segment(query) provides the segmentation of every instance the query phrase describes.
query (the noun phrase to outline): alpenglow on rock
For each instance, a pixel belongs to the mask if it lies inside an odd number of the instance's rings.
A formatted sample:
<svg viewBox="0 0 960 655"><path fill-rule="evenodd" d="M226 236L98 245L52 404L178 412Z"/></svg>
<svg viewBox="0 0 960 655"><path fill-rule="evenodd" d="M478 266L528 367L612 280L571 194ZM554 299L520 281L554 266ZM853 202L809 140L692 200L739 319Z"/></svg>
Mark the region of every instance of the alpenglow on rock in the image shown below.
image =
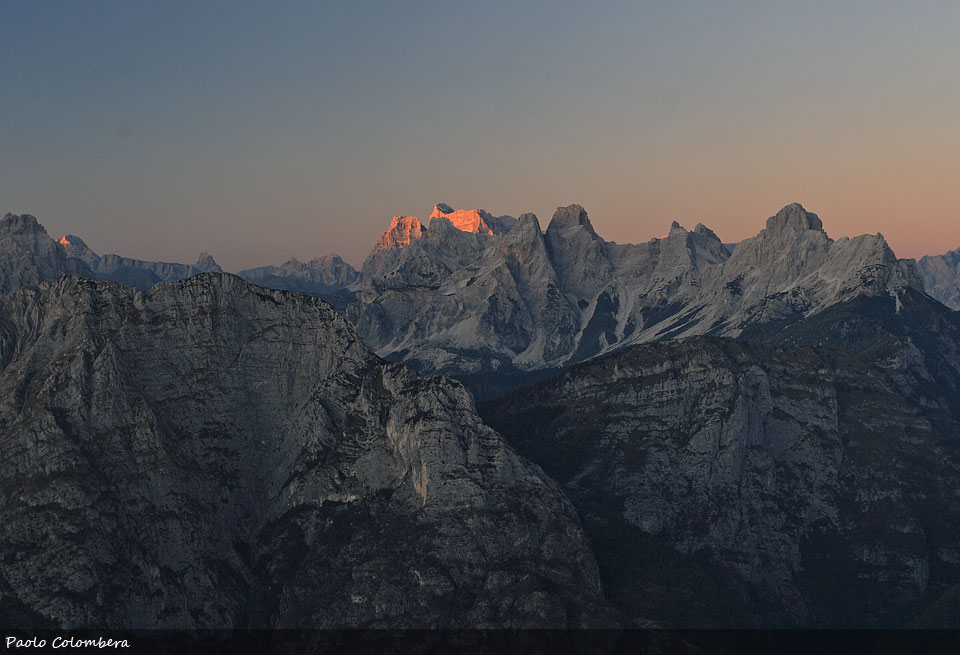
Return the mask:
<svg viewBox="0 0 960 655"><path fill-rule="evenodd" d="M70 257L62 245L51 239L47 233L34 216L28 214L16 215L7 212L0 221L0 293L6 293L22 287L55 280L65 274L92 275L89 267L82 261Z"/></svg>
<svg viewBox="0 0 960 655"><path fill-rule="evenodd" d="M405 366L383 362L359 342L354 331L330 306L307 295L262 289L227 275L205 274L140 291L118 285L70 277L0 297L0 486L0 625L115 628L340 627L554 627L608 625L596 566L570 503L540 469L515 455L495 432L481 423L462 384L441 378L421 379Z"/></svg>
<svg viewBox="0 0 960 655"><path fill-rule="evenodd" d="M396 264L401 250L422 237L426 229L415 216L394 216L389 227L383 234L375 245L365 261L362 269L364 278L380 277L389 273Z"/></svg>
<svg viewBox="0 0 960 655"><path fill-rule="evenodd" d="M518 222L516 218L509 216L494 217L483 209L463 210L456 210L444 203L438 203L429 217L431 223L436 219L443 218L448 220L458 229L466 232L481 233L489 235L506 233Z"/></svg>
<svg viewBox="0 0 960 655"><path fill-rule="evenodd" d="M396 219L363 266L364 277L347 315L357 324L360 336L382 356L410 363L421 371L454 375L485 396L499 389L483 387L488 379L518 380L533 371L555 368L630 344L702 334L737 335L748 325L777 321L795 321L856 295L896 294L908 287L923 289L913 260L898 260L880 234L830 240L817 216L795 203L781 209L757 236L727 248L713 232L699 223L691 232L675 221L666 236L640 244L617 244L598 237L585 210L577 204L559 208L544 233L535 215L526 214L514 223L503 216L495 222L485 210L460 211L438 204L427 230L414 218L409 224Z"/></svg>

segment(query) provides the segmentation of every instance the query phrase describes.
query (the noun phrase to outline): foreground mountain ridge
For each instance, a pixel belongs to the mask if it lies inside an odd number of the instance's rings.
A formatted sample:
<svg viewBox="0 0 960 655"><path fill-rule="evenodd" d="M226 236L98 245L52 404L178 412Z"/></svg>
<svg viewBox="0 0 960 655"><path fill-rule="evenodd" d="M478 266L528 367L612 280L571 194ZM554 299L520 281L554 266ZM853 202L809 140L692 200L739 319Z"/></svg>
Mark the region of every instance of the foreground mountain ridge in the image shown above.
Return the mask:
<svg viewBox="0 0 960 655"><path fill-rule="evenodd" d="M494 431L482 424L464 387L443 378L421 379L404 366L379 361L357 338L352 327L327 304L304 295L263 289L224 274L203 274L184 281L162 283L146 291L69 276L0 297L0 486L4 500L0 507L0 618L3 625L78 627L567 627L609 624L594 561L567 499L539 468L517 457Z"/></svg>

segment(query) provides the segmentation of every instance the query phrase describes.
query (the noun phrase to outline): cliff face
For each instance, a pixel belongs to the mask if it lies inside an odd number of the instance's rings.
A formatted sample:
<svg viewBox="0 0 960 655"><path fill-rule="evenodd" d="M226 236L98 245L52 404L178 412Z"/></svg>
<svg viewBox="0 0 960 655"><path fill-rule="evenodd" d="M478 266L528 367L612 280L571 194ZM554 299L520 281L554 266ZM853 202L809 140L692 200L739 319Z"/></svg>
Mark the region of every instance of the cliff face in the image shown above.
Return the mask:
<svg viewBox="0 0 960 655"><path fill-rule="evenodd" d="M960 309L960 249L956 249L942 255L934 256L924 256L918 262L918 268L927 292L936 299L952 309L956 310Z"/></svg>
<svg viewBox="0 0 960 655"><path fill-rule="evenodd" d="M592 625L606 620L596 566L569 502L540 469L518 458L495 432L481 423L463 386L446 379L420 379L404 366L382 362L359 343L353 330L330 306L306 296L256 288L230 276L208 274L156 286L148 292L72 277L0 297L0 498L0 616L4 625L166 627L295 626L507 627Z"/></svg>
<svg viewBox="0 0 960 655"><path fill-rule="evenodd" d="M389 274L399 258L401 250L422 237L425 228L416 217L408 216L394 216L389 227L374 246L363 265L362 272L365 277L377 277Z"/></svg>
<svg viewBox="0 0 960 655"><path fill-rule="evenodd" d="M711 626L895 626L904 624L960 581L960 443L956 422L924 393L906 394L890 371L836 351L790 350L766 344L700 337L625 349L574 367L554 379L523 388L479 407L488 422L562 484L582 516L595 549L609 597L636 625Z"/></svg>

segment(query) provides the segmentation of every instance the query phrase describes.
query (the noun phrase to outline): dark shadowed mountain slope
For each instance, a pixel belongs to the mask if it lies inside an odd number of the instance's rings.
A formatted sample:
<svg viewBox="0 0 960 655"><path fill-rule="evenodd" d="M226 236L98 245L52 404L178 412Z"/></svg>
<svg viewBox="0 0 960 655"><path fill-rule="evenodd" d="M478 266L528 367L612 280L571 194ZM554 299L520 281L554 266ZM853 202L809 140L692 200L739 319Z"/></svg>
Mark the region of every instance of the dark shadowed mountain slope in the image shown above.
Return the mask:
<svg viewBox="0 0 960 655"><path fill-rule="evenodd" d="M906 393L902 376L835 350L816 351L705 337L626 348L576 366L559 375L479 405L482 417L561 484L580 512L598 558L607 595L632 621L685 626L800 626L893 627L905 624L960 581L960 430L938 400L919 388Z"/></svg>
<svg viewBox="0 0 960 655"><path fill-rule="evenodd" d="M231 276L207 274L141 291L70 276L0 298L0 625L52 624L65 627L289 627L478 627L583 626L605 621L597 569L569 502L543 472L520 458L478 418L463 386L442 378L421 379L404 366L382 362L359 343L352 328L329 305L308 296L258 288Z"/></svg>
<svg viewBox="0 0 960 655"><path fill-rule="evenodd" d="M809 346L817 350L838 349L886 372L902 394L923 406L933 419L945 421L948 430L954 430L954 421L960 421L960 314L915 289L905 289L892 296L861 296L833 306L800 322L790 323L775 322L750 326L740 336L745 339L771 342L793 347Z"/></svg>

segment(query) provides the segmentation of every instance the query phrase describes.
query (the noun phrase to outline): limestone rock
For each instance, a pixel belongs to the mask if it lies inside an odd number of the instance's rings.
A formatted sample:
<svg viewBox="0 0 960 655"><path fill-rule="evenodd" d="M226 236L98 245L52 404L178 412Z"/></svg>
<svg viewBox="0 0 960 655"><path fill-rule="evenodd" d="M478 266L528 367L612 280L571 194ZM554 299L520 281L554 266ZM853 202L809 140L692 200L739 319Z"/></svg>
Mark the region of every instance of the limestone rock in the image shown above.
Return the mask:
<svg viewBox="0 0 960 655"><path fill-rule="evenodd" d="M634 245L604 241L596 232L585 210L577 204L559 208L544 233L533 215L495 230L486 212L458 212L443 203L435 208L428 231L396 221L368 258L355 300L346 310L364 340L383 357L408 362L423 372L455 375L484 397L533 375L631 344L703 334L737 335L753 324L796 321L860 294L893 296L905 288L924 288L913 260L898 260L881 235L831 240L818 217L794 202L769 218L764 231L730 248L701 223L690 232L675 221L665 237Z"/></svg>
<svg viewBox="0 0 960 655"><path fill-rule="evenodd" d="M551 379L481 404L481 414L520 450L558 480L580 511L597 554L608 596L635 625L655 624L677 627L896 627L904 624L960 582L960 504L960 446L956 409L945 409L918 384L905 391L887 369L830 349L794 349L708 337L692 338L627 348L576 366ZM955 344L959 321L951 329ZM956 352L946 355L957 366ZM883 340L869 339L875 349Z"/></svg>
<svg viewBox="0 0 960 655"><path fill-rule="evenodd" d="M942 255L922 257L918 262L919 273L923 280L927 293L952 309L956 310L960 309L960 249L956 249Z"/></svg>
<svg viewBox="0 0 960 655"><path fill-rule="evenodd" d="M62 627L189 628L266 627L560 627L609 625L596 566L571 504L539 468L518 457L476 414L469 394L460 383L441 378L421 379L405 366L383 362L362 346L351 326L327 304L305 295L264 289L223 274L204 274L144 291L70 276L0 297L0 488L0 615L0 624L51 624Z"/></svg>
<svg viewBox="0 0 960 655"><path fill-rule="evenodd" d="M8 213L0 221L0 293L6 293L24 286L36 285L41 282L52 281L65 274L91 275L89 268L84 262L70 257L62 245L51 239L47 233L34 216L28 214L16 215Z"/></svg>

